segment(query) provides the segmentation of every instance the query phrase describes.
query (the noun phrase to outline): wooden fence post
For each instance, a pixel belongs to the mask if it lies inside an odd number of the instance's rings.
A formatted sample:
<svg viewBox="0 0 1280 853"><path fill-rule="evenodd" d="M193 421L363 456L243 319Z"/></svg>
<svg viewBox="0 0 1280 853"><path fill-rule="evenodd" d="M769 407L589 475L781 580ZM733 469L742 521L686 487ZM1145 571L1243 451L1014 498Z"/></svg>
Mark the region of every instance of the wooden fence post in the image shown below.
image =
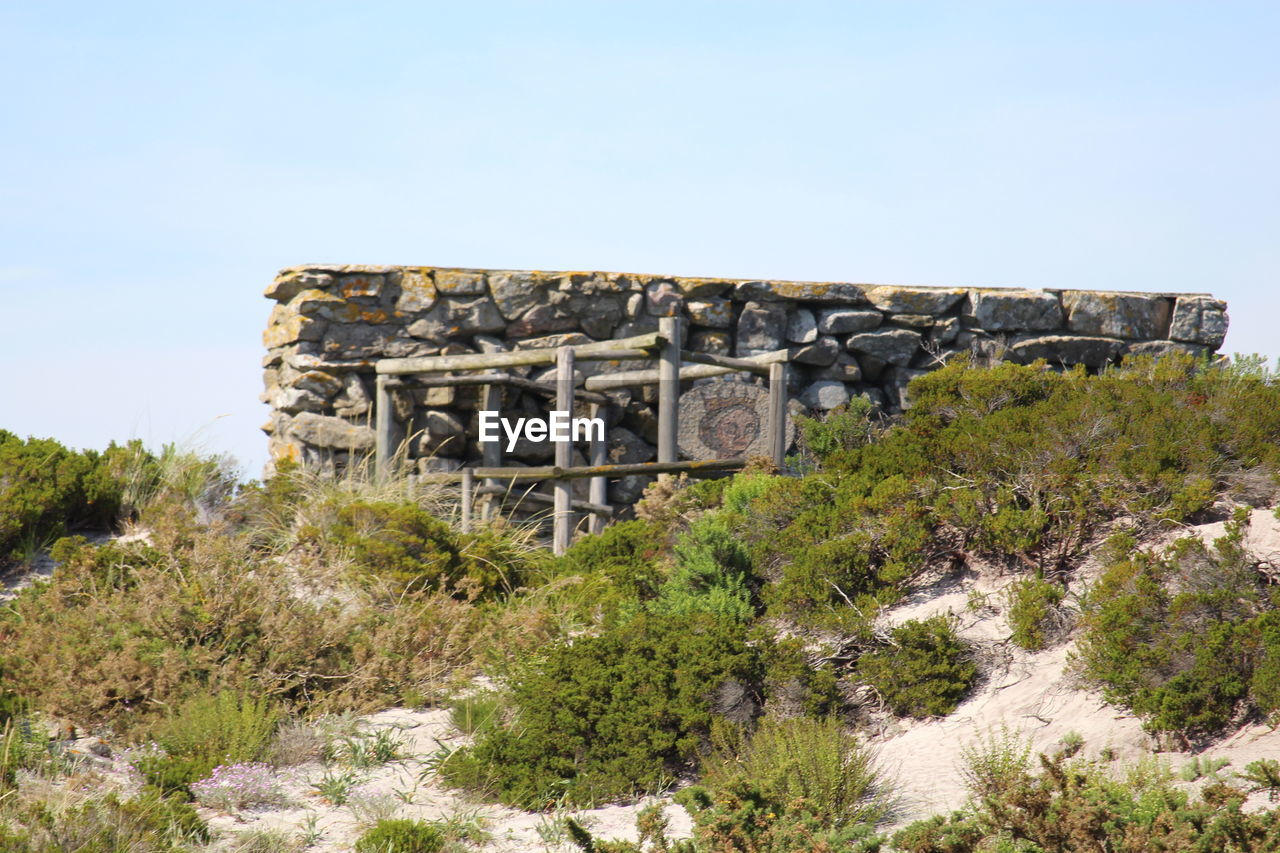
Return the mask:
<svg viewBox="0 0 1280 853"><path fill-rule="evenodd" d="M491 468L502 467L502 452L501 437L498 441L481 443L481 450L483 467ZM482 385L480 408L484 411L498 411L501 399L501 387L493 384ZM484 521L490 521L495 513L497 500L495 496L489 496L483 501L481 513ZM496 486L500 484L497 479L487 478L483 481L485 486Z"/></svg>
<svg viewBox="0 0 1280 853"><path fill-rule="evenodd" d="M375 385L374 415L375 421L375 478L384 479L390 475L390 458L392 453L394 412L390 392L387 386L390 377L377 375Z"/></svg>
<svg viewBox="0 0 1280 853"><path fill-rule="evenodd" d="M589 465L598 466L606 464L608 449L607 436L602 434L598 438L593 432L590 446ZM592 477L589 482L589 492L588 501L594 504L607 505L607 479L603 477ZM589 520L589 532L595 534L601 533L607 520L597 513L591 513ZM601 418L602 406L592 403L588 414L592 419Z"/></svg>
<svg viewBox="0 0 1280 853"><path fill-rule="evenodd" d="M568 549L572 528L572 484L569 479L559 478L554 481L554 516L553 551L556 556L561 555ZM574 401L574 381L575 361L572 347L559 347L556 354L556 411L567 411L572 419ZM560 468L572 467L572 442L566 441L555 444L555 467Z"/></svg>
<svg viewBox="0 0 1280 853"><path fill-rule="evenodd" d="M474 473L472 468L468 467L462 470L461 495L461 531L469 534L472 530L472 511L474 488Z"/></svg>
<svg viewBox="0 0 1280 853"><path fill-rule="evenodd" d="M788 365L783 362L770 364L769 372L768 441L772 460L777 468L782 468L785 461L786 439L787 391Z"/></svg>
<svg viewBox="0 0 1280 853"><path fill-rule="evenodd" d="M659 357L658 383L659 387L658 436L658 462L677 462L679 380L681 356L680 317L661 317L659 321L659 334L665 338Z"/></svg>

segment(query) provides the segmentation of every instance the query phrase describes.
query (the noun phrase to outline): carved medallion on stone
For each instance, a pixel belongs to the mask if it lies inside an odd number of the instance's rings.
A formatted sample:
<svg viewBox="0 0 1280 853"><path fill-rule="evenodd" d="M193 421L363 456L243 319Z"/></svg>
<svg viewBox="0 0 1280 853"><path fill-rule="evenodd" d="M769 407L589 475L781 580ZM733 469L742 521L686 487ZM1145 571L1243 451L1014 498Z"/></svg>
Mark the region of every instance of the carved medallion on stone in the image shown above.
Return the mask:
<svg viewBox="0 0 1280 853"><path fill-rule="evenodd" d="M679 423L678 444L681 455L688 458L703 460L765 455L769 453L767 432L768 392L760 386L728 381L721 381L698 386L681 395L679 405ZM788 420L786 441L789 447L794 436L794 425Z"/></svg>

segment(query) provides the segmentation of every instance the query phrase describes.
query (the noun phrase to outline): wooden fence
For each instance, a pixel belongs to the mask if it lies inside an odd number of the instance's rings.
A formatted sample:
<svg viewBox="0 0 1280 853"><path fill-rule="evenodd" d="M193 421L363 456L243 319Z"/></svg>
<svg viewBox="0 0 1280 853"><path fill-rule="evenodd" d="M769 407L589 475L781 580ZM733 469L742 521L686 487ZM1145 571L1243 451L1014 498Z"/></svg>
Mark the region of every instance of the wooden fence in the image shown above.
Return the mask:
<svg viewBox="0 0 1280 853"><path fill-rule="evenodd" d="M598 532L614 511L607 501L607 479L631 475L694 474L739 470L745 459L678 461L679 381L745 371L768 377L769 397L767 427L770 456L781 467L786 447L787 349L742 359L681 350L680 317L660 318L658 332L629 338L548 349L379 360L376 367L375 423L376 441L375 462L380 476L388 473L400 431L394 415L390 392L404 381L397 377L414 376L417 387L481 386L481 410L498 410L499 388L506 385L555 397L555 410L572 412L575 399L589 404L592 418L611 402L602 390L658 384L658 445L656 462L608 465L605 435L589 441L589 466L571 466L572 443L556 442L554 466L503 468L501 442L481 442L483 465L449 473L420 475L421 482L462 484L462 525L470 529L474 496L503 496L516 481L553 481L553 496L530 492L523 499L553 504L553 548L561 555L570 543L574 511L588 512L591 532ZM581 388L576 386L575 363L588 361L657 359L657 368L587 376ZM553 364L557 367L553 384L495 371L505 368ZM571 480L589 478L588 501L572 501Z"/></svg>

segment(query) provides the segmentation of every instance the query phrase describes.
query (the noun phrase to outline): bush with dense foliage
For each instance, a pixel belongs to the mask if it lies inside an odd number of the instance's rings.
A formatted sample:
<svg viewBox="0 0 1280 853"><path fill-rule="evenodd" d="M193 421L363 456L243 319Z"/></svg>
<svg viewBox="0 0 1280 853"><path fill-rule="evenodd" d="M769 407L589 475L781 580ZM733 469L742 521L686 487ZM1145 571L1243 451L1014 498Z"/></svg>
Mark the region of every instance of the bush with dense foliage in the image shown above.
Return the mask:
<svg viewBox="0 0 1280 853"><path fill-rule="evenodd" d="M335 501L331 507L319 507L318 518L299 533L300 539L328 546L346 554L362 569L390 584L396 594L407 591L444 590L467 600L488 598L519 586L527 567L523 554L504 539L492 533L461 534L415 501L374 501L358 500Z"/></svg>
<svg viewBox="0 0 1280 853"><path fill-rule="evenodd" d="M705 616L665 617L642 614L598 634L558 643L515 675L510 687L516 720L509 725L484 732L474 746L456 751L442 766L443 777L453 785L480 791L516 806L543 808L562 799L575 804L593 804L641 792L662 790L695 759L717 714L749 720L763 699L760 693L764 673L760 649L748 644L742 625Z"/></svg>
<svg viewBox="0 0 1280 853"><path fill-rule="evenodd" d="M357 839L355 846L356 853L437 853L444 848L446 841L445 835L438 826L423 821L407 819L385 819L379 821Z"/></svg>
<svg viewBox="0 0 1280 853"><path fill-rule="evenodd" d="M937 816L914 823L893 836L894 849L903 853L982 853L1005 850L1018 853L1058 853L1062 851L1114 851L1118 853L1149 853L1153 851L1200 851L1220 853L1269 853L1280 848L1280 810L1246 813L1242 808L1247 792L1219 781L1205 786L1197 799L1175 785L1170 774L1138 766L1125 777L1116 777L1112 768L1080 759L1040 756L1038 773L1027 764L1011 768L979 789L971 788L970 806L947 817Z"/></svg>
<svg viewBox="0 0 1280 853"><path fill-rule="evenodd" d="M1037 651L1043 649L1051 637L1056 619L1059 615L1059 606L1065 596L1065 590L1061 585L1050 582L1042 577L1034 576L1013 582L1007 589L1008 619L1012 632L1012 639L1019 646L1029 651Z"/></svg>
<svg viewBox="0 0 1280 853"><path fill-rule="evenodd" d="M72 546L64 555L68 560L49 583L26 588L0 616L0 665L5 687L45 711L71 719L144 726L193 695L212 690L272 695L286 705L322 710L369 708L419 697L439 688L455 668L470 664L470 646L482 616L471 606L441 594L411 594L383 607L354 606L333 595L304 594L307 588L333 582L322 569L303 564L287 567L249 547L244 539L222 526L205 527L184 516L176 516L153 529L154 546L138 542Z"/></svg>
<svg viewBox="0 0 1280 853"><path fill-rule="evenodd" d="M1280 692L1275 681L1280 661L1280 595L1266 587L1242 543L1249 515L1241 510L1227 526L1227 533L1209 546L1197 537L1185 537L1162 551L1129 550L1133 541L1111 543L1111 550L1124 555L1107 568L1084 602L1079 658L1086 677L1103 688L1109 698L1144 716L1147 729L1195 738L1220 732L1246 706L1266 715L1280 710Z"/></svg>
<svg viewBox="0 0 1280 853"><path fill-rule="evenodd" d="M892 642L859 656L853 676L874 688L890 709L897 715L916 717L943 716L951 713L966 695L978 672L967 645L956 636L954 619L942 615L921 621L910 620L892 630Z"/></svg>
<svg viewBox="0 0 1280 853"><path fill-rule="evenodd" d="M899 422L866 438L860 425L847 441L824 433L814 443L822 468L798 479L785 479L751 505L744 533L770 614L804 624L857 627L850 603L864 613L897 599L905 583L923 570L980 555L1012 567L1031 567L1050 575L1070 568L1106 522L1124 515L1149 530L1162 521L1188 519L1208 509L1221 493L1262 501L1274 495L1280 462L1280 385L1259 380L1244 369L1213 367L1173 356L1156 362L1145 360L1099 375L1009 364L978 370L959 360L912 382L913 406Z"/></svg>
<svg viewBox="0 0 1280 853"><path fill-rule="evenodd" d="M51 439L21 438L0 429L0 568L11 561L28 557L73 527L108 528L126 508L127 477L134 467L153 461L136 441L123 448L112 443L105 452L71 450Z"/></svg>

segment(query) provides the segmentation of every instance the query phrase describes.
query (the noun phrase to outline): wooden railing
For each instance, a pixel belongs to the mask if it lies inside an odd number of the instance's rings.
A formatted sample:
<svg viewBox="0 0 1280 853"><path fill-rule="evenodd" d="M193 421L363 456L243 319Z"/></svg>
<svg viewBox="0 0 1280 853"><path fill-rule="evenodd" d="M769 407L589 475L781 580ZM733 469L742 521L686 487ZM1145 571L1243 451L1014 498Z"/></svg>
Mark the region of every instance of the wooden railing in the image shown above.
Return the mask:
<svg viewBox="0 0 1280 853"><path fill-rule="evenodd" d="M594 436L589 443L589 466L571 466L572 443L556 442L554 466L530 467L503 467L501 445L497 441L481 443L483 465L455 472L421 475L419 481L462 484L462 524L470 529L474 496L503 495L519 481L553 481L553 495L526 494L526 499L553 503L553 548L558 555L569 546L573 511L589 513L591 532L598 532L613 512L607 501L607 479L631 475L696 474L738 470L746 463L744 459L678 461L679 381L745 371L767 377L769 386L768 437L769 456L781 467L786 447L786 394L788 350L781 350L743 359L685 351L680 348L680 318L660 318L658 332L628 338L547 349L379 360L376 366L375 425L376 439L375 461L379 475L387 476L398 435L390 394L404 376L414 376L418 387L481 386L481 410L498 410L499 388L505 385L554 397L556 410L572 412L574 399L589 403L593 419L610 400L601 392L617 388L659 385L657 462L607 465L607 438ZM588 376L580 389L576 386L575 362L582 361L657 359L657 368ZM554 384L492 371L515 366L556 365ZM590 479L588 501L572 501L571 480ZM487 371L466 375L431 375L458 371Z"/></svg>

